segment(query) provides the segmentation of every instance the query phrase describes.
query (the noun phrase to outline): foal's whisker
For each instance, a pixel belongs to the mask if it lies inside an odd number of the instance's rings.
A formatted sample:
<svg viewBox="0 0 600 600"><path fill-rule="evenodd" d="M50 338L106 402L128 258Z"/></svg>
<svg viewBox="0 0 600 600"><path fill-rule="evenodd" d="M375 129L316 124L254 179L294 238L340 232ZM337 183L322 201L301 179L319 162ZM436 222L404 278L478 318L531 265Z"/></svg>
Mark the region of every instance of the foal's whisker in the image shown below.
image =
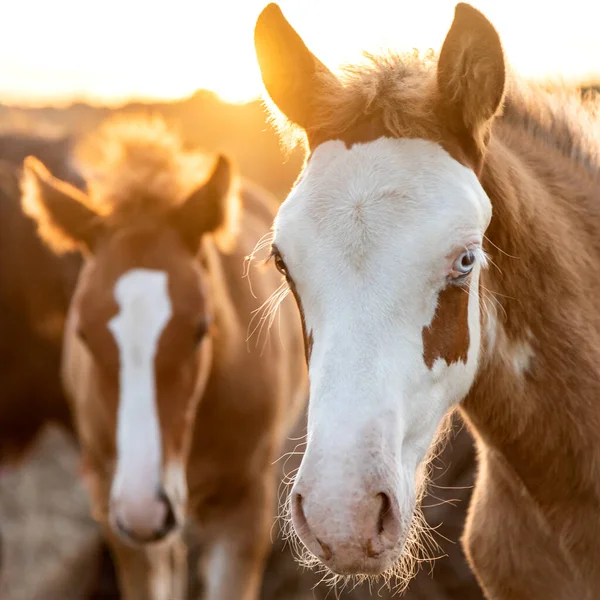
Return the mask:
<svg viewBox="0 0 600 600"><path fill-rule="evenodd" d="M248 325L248 331L252 328L254 322L258 317L258 322L252 330L247 335L247 344L257 330L259 330L256 345L257 347L260 337L265 322L271 315L274 308L276 309L283 298L280 297L284 292L289 291L289 288L284 280L280 285L262 305L251 312L252 316Z"/></svg>
<svg viewBox="0 0 600 600"><path fill-rule="evenodd" d="M278 310L281 303L287 294L284 290L274 298L262 320L260 332L257 338L256 346L257 346L264 328L266 325L266 331L263 344L261 351L261 357L267 345L270 341L269 333L276 317L279 313Z"/></svg>
<svg viewBox="0 0 600 600"><path fill-rule="evenodd" d="M456 508L457 504L462 500L458 499L452 499L446 500L437 498L429 494L430 495L435 499L439 501L438 502L431 504L422 505L423 508L433 508L446 505L449 505Z"/></svg>
<svg viewBox="0 0 600 600"><path fill-rule="evenodd" d="M503 254L510 258L516 259L517 260L521 260L521 258L509 254L503 250L495 244L484 234L484 238L493 246L499 251Z"/></svg>
<svg viewBox="0 0 600 600"><path fill-rule="evenodd" d="M284 458L288 459L293 456L303 455L303 452L290 451L281 455L280 457L272 462L271 465L274 465L281 461Z"/></svg>
<svg viewBox="0 0 600 600"><path fill-rule="evenodd" d="M290 441L294 441L303 440L304 438L305 442L303 443L306 443L307 434L305 433L298 437L293 437L289 436L286 438Z"/></svg>
<svg viewBox="0 0 600 600"><path fill-rule="evenodd" d="M263 343L263 347L261 351L261 356L264 351L268 340L270 340L268 334L271 329L273 324L276 317L279 313L279 308L281 303L287 296L290 290L286 283L286 287L274 298L274 301L270 308L268 313L266 316L268 317L267 332L265 336L265 342ZM258 339L257 342L258 345Z"/></svg>
<svg viewBox="0 0 600 600"><path fill-rule="evenodd" d="M437 489L444 490L467 490L471 489L475 486L474 485L462 486L443 486L436 484L433 482L429 482L429 486L434 487Z"/></svg>
<svg viewBox="0 0 600 600"><path fill-rule="evenodd" d="M250 276L250 267L258 252L271 245L273 240L274 231L269 231L260 238L254 248L249 255L245 257L242 278L248 279L250 291L253 297L258 298L254 293Z"/></svg>
<svg viewBox="0 0 600 600"><path fill-rule="evenodd" d="M500 292L490 290L484 286L480 286L485 290L493 294L493 295L508 299L517 301L517 302L521 301L518 298L500 293Z"/></svg>
<svg viewBox="0 0 600 600"><path fill-rule="evenodd" d="M494 303L501 308L504 315L505 323L508 318L506 310L498 298L495 297L494 293L483 286L481 286L484 293L482 296L485 300L490 300ZM489 310L486 316L489 317L490 315Z"/></svg>
<svg viewBox="0 0 600 600"><path fill-rule="evenodd" d="M488 256L487 261L495 267L501 275L503 275L503 271L500 268L491 257Z"/></svg>

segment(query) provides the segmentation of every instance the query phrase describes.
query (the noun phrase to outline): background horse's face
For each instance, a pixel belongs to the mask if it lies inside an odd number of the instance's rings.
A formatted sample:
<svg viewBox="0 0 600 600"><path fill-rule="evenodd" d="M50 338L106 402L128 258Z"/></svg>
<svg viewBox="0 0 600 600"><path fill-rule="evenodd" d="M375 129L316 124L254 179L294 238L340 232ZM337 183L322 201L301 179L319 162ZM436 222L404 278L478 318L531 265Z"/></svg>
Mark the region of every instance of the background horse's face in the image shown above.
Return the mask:
<svg viewBox="0 0 600 600"><path fill-rule="evenodd" d="M213 316L210 279L204 267L184 248L175 232L166 228L117 232L99 246L92 260L88 261L80 278L71 309L70 321L78 339L66 357L65 370L76 368L82 358L75 353L84 353L92 368L90 374L97 387L88 399L89 418L95 415L111 424L114 432L115 464L110 495L110 521L112 526L124 536L141 542L162 537L183 521L187 494L185 472L196 406L204 388L211 365L211 339L209 331ZM70 367L69 356L77 361Z"/></svg>
<svg viewBox="0 0 600 600"><path fill-rule="evenodd" d="M143 199L133 198L120 214L118 205L108 217L96 212L94 202L74 188L53 178L40 162L30 157L25 163L23 206L38 223L40 235L55 249L82 248L86 257L71 305L63 359L63 371L69 391L73 396L82 449L93 470L91 481L102 480L101 490L109 484L109 497L93 498L103 514L107 501L110 526L128 541L142 543L162 539L184 522L187 495L186 466L196 410L211 368L211 327L216 303L209 257L212 246L201 243L205 235L234 227L228 215L235 200L229 193L231 175L228 161L221 157L211 177L182 202L173 201L155 215Z"/></svg>
<svg viewBox="0 0 600 600"><path fill-rule="evenodd" d="M289 120L306 130L312 153L301 176L276 218L273 253L278 268L286 275L304 318L310 381L307 447L293 490L291 511L294 528L308 549L332 570L342 574L379 574L398 561L414 522L415 507L424 484L426 456L446 413L466 396L475 379L480 351L480 273L486 262L481 243L491 218L491 204L475 173L481 168L490 125L503 96L504 60L498 36L484 16L462 3L440 54L437 71L410 70L402 64L378 74L367 71L363 82L355 72L345 87L310 52L274 4L263 10L254 36L263 79L271 99ZM348 114L350 106L358 112L345 123L336 122L336 114ZM377 94L393 94L378 102Z"/></svg>

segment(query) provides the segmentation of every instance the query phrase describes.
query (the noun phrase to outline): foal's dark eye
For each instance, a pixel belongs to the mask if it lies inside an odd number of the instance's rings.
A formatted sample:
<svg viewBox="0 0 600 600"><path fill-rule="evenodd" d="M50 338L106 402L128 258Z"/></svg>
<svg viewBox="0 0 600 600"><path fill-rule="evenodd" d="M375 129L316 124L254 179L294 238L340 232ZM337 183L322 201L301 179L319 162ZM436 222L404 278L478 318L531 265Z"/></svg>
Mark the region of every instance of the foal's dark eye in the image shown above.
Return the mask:
<svg viewBox="0 0 600 600"><path fill-rule="evenodd" d="M285 263L280 255L281 254L276 253L274 256L274 263L276 268L279 272L285 276L287 276L287 269Z"/></svg>
<svg viewBox="0 0 600 600"><path fill-rule="evenodd" d="M82 326L78 326L76 330L76 335L82 342L87 343L87 338L85 333L81 327Z"/></svg>
<svg viewBox="0 0 600 600"><path fill-rule="evenodd" d="M200 321L196 326L195 333L195 343L198 344L203 340L208 332L209 328L209 320L205 318Z"/></svg>
<svg viewBox="0 0 600 600"><path fill-rule="evenodd" d="M475 263L475 253L470 250L463 253L458 257L454 263L453 269L459 277L460 276L465 275L471 272Z"/></svg>

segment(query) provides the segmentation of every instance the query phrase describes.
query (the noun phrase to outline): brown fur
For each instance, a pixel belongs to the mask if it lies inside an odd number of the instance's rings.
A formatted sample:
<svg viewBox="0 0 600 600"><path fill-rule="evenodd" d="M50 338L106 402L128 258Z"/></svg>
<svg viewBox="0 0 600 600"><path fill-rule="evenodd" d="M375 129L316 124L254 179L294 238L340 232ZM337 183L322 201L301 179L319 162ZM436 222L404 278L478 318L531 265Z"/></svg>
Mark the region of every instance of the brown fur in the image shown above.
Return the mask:
<svg viewBox="0 0 600 600"><path fill-rule="evenodd" d="M300 127L308 140L345 139L361 118L379 118L388 136L426 139L440 143L452 156L475 171L493 204L493 218L486 233L485 250L493 264L482 274L481 288L486 307L482 314L483 353L476 381L462 407L479 443L480 471L464 539L470 561L488 597L494 600L596 598L600 587L600 436L600 313L598 300L600 293L600 130L596 104L583 105L575 93L564 89L546 90L510 76L505 84L502 50L496 32L480 13L460 3L438 63L431 56L423 62L415 57L371 57L371 65L347 69L340 82L329 73L312 75L314 95ZM526 343L532 348L532 361L515 368L515 352ZM273 4L265 10L264 21L274 27L281 14ZM293 99L279 92L278 107L284 112ZM274 119L285 129L285 118L278 114ZM257 35L268 35L266 29L257 28Z"/></svg>
<svg viewBox="0 0 600 600"><path fill-rule="evenodd" d="M77 197L81 205L99 215L107 226L116 228L136 220L150 221L165 217L175 206L183 204L208 175L212 160L203 152L184 152L179 138L158 116L151 119L117 116L106 122L96 131L78 145L75 152L77 164L86 180L88 194L79 193L65 182L56 180L47 172L45 178L54 186ZM39 233L55 251L73 250L78 244L44 214L44 206L28 199L35 198L36 179L24 178L24 210L38 221ZM222 249L226 249L237 235L240 209L238 189L231 189L222 226L216 234L216 239ZM35 186L31 191L27 186Z"/></svg>
<svg viewBox="0 0 600 600"><path fill-rule="evenodd" d="M87 259L81 272L66 328L62 369L81 440L93 514L101 522L116 559L125 599L167 600L152 589L152 579L173 568L173 582L168 593L182 597L185 560L179 536L167 545L131 548L109 527L109 495L116 455L119 354L107 325L118 309L112 294L116 279L132 268L151 268L167 272L174 315L162 333L155 361L157 403L163 450L163 467L175 461L187 468L188 503L175 505L176 518L182 518L184 512L198 520L208 550L205 574L208 599L255 600L259 590L275 498L274 463L286 428L291 424L306 396L300 322L293 306L282 306L278 342L272 340L263 353L247 351L246 340L252 310L277 289L280 278L272 269L252 281L253 294L241 276L244 259L271 223L276 204L263 191L243 185L241 191L224 158L207 178L206 166L213 162L197 152L186 152L160 121L139 119L111 121L79 149L82 171L86 174L89 193L84 200L63 185L57 185L39 164L27 160L24 181L24 206L40 223L40 233L51 243L65 239L73 247L80 245L81 222L64 216L73 214L72 203L79 203L94 216L94 234L85 239ZM245 211L243 225L238 228L237 213L243 198ZM205 390L199 398L195 389Z"/></svg>
<svg viewBox="0 0 600 600"><path fill-rule="evenodd" d="M0 464L20 458L48 422L57 423L71 431L73 427L66 400L61 387L59 373L59 360L64 322L80 259L75 256L56 257L37 237L34 223L21 212L19 201L19 178L24 157L31 153L41 158L72 183L82 185L79 179L69 166L70 139L50 139L21 135L2 135L0 139L0 311L2 316L0 324Z"/></svg>
<svg viewBox="0 0 600 600"><path fill-rule="evenodd" d="M437 308L431 324L423 329L422 336L424 349L423 356L426 364L430 370L438 358L443 358L448 365L460 361L466 363L470 343L468 321L468 303L469 295L468 290L458 285L448 285L439 295Z"/></svg>
<svg viewBox="0 0 600 600"><path fill-rule="evenodd" d="M304 143L311 149L329 139L341 139L351 143L376 139L385 132L390 137L423 138L445 145L450 142L447 135L447 123L440 121L438 112L439 94L436 84L437 55L430 52L424 55L416 52L400 55L391 52L386 55L365 54L368 62L360 66L348 65L343 68L338 78L334 79L330 73L320 75L315 81L310 116L305 128L289 120L283 113L271 104L271 119L284 141L289 139L289 144ZM596 174L600 164L600 152L596 141L600 136L600 121L597 117L599 104L592 93L582 102L578 89L557 85L546 86L521 79L512 74L507 80L505 100L498 115L502 121L525 129L529 135L548 145L554 151L558 150ZM365 127L365 121L374 129L357 133L356 126ZM475 97L472 104L479 104L482 99Z"/></svg>

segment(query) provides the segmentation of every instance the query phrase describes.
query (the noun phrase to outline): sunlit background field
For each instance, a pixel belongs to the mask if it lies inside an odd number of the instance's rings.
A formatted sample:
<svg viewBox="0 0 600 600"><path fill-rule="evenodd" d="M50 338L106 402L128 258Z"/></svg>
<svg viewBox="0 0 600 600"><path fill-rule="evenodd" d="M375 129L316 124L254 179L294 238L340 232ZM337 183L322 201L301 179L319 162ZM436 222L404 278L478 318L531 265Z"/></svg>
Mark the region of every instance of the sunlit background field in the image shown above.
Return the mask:
<svg viewBox="0 0 600 600"><path fill-rule="evenodd" d="M286 157L267 123L259 98L262 87L253 47L253 25L267 0L172 0L162 2L146 0L16 0L2 3L0 14L0 133L23 133L55 139L76 138L114 112L158 112L179 129L188 144L230 154L242 173L283 199L297 175L302 157L298 151ZM39 445L27 476L16 475L0 480L0 531L7 531L6 514L14 515L13 539L32 541L9 558L24 569L10 578L20 586L30 583L35 592L9 595L0 578L0 598L8 600L72 600L61 592L53 597L49 590L67 590L77 599L71 573L89 573L88 557L98 550L98 534L90 520L83 490L78 482L75 452L55 436ZM343 63L359 61L363 51L429 49L439 50L453 16L455 0L362 0L280 0L282 10L313 51L335 72ZM474 0L470 3L482 10L498 29L510 64L520 74L540 80L590 86L600 81L600 3L586 0L553 3L536 0ZM319 576L304 580L279 546L270 563L263 599L302 600L327 597L327 590L311 591ZM435 568L439 582L450 573L455 577L450 587L419 580L410 598L479 600L466 564L440 561ZM458 540L475 468L469 447L465 445L448 492L437 490L435 498L464 499L450 516L449 538ZM450 561L462 560L457 544L447 545ZM365 586L347 598L361 599L372 597ZM60 535L70 536L70 546L53 547ZM54 565L43 578L39 573L48 560Z"/></svg>
<svg viewBox="0 0 600 600"><path fill-rule="evenodd" d="M265 0L172 0L168 2L151 2L140 0L106 0L98 3L73 0L7 2L3 9L0 43L0 97L4 102L33 104L68 103L75 99L98 103L118 103L134 99L178 99L202 88L216 92L223 101L247 102L259 96L261 86L252 43L254 24ZM439 47L452 17L454 0L430 0L421 3L404 0L371 0L367 3L335 0L282 0L279 5L313 50L332 68L345 61L356 59L364 48L392 47L399 49ZM595 78L598 74L600 4L583 0L564 2L544 2L533 0L475 0L472 4L484 11L500 31L510 62L524 74L541 78L560 76L568 80Z"/></svg>
<svg viewBox="0 0 600 600"><path fill-rule="evenodd" d="M141 108L161 112L184 131L188 142L231 153L245 173L281 196L286 193L298 170L301 160L296 154L283 163L277 141L264 122L264 114L258 99L263 88L253 48L253 28L266 0L172 0L168 3L137 0L106 0L102 2L82 2L75 0L10 2L3 8L0 50L0 130L33 130L50 135L70 134L91 128L111 110L137 111ZM423 3L404 0L372 0L363 3L338 0L281 0L280 6L310 47L334 72L344 63L362 60L362 51L428 49L438 51L453 17L454 0L431 0ZM600 38L597 34L600 5L583 0L555 3L527 0L475 0L472 4L485 12L499 30L511 66L523 75L543 80L590 84L600 79Z"/></svg>

